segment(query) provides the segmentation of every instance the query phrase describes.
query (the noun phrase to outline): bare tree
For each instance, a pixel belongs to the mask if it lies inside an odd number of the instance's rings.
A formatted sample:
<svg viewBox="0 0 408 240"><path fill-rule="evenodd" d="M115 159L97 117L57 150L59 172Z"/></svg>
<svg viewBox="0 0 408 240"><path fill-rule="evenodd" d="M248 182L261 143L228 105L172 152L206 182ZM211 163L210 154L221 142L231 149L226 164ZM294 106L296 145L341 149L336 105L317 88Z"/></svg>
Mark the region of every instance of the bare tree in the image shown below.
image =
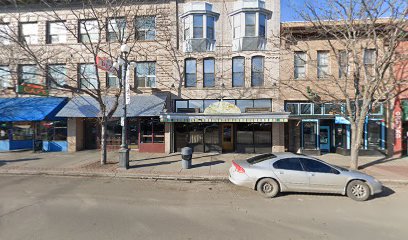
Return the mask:
<svg viewBox="0 0 408 240"><path fill-rule="evenodd" d="M96 70L97 58L104 58L114 62L122 62L127 63L135 58L134 54L144 49L135 39L140 34L137 30L137 17L152 13L157 14L155 1L151 1L146 5L146 1L112 0L94 1L90 0L82 1L48 1L42 0L37 2L32 6L27 6L21 3L10 6L8 13L0 14L0 23L8 27L0 29L0 36L7 39L6 43L0 43L2 63L7 65L28 64L36 65L38 71L34 74L41 79L46 79L48 87L57 91L69 92L73 95L84 94L96 100L100 111L98 118L101 129L101 164L105 164L107 160L107 122L113 115L118 107L123 87L123 80L126 76L126 72L122 71L125 66L118 68L111 68L111 77L118 79L114 86L110 86L104 72ZM58 39L48 33L45 40L46 44L37 44L44 41L41 36L27 37L22 34L22 23L31 21L47 22L46 31L50 31L50 23L56 23L55 28L59 31L64 32L64 39ZM121 54L120 47L124 43L130 47L130 52ZM65 64L67 68L63 70L50 68L54 64ZM67 80L62 82L56 76L62 76ZM17 74L22 72L15 69L10 71ZM36 79L33 83L41 83ZM50 44L55 40L56 44Z"/></svg>
<svg viewBox="0 0 408 240"><path fill-rule="evenodd" d="M399 88L406 85L407 79L396 79L393 68L394 63L401 61L401 55L396 53L401 42L407 40L407 1L393 0L351 0L347 1L337 0L330 0L322 2L306 2L304 11L298 12L304 22L296 28L289 27L282 34L284 44L290 52L283 53L290 57L286 58L286 63L282 60L281 65L284 71L293 73L293 68L290 69L286 66L294 66L293 51L302 51L306 55L296 60L306 63L309 71L302 81L297 79L293 76L281 80L281 85L289 91L295 91L315 103L332 102L344 105L346 109L341 114L349 120L351 125L351 159L350 166L353 170L358 168L359 149L361 148L363 141L364 124L370 112L384 102L391 100L402 91L407 90ZM329 71L319 66L318 61L311 49L317 49L309 45L314 39L321 49L326 49L331 53L328 61L336 64L338 71ZM309 72L315 72L317 76L309 76ZM324 80L318 81L321 76Z"/></svg>

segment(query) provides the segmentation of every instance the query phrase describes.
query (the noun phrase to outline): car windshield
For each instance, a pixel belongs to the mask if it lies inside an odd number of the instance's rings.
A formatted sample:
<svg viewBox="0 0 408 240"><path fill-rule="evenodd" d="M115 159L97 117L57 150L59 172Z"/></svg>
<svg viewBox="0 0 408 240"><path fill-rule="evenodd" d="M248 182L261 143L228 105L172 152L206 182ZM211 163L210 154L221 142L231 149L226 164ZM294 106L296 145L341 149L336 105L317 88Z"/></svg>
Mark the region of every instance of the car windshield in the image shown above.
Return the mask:
<svg viewBox="0 0 408 240"><path fill-rule="evenodd" d="M273 154L261 154L263 155L258 155L248 159L247 162L250 164L255 164L277 157Z"/></svg>

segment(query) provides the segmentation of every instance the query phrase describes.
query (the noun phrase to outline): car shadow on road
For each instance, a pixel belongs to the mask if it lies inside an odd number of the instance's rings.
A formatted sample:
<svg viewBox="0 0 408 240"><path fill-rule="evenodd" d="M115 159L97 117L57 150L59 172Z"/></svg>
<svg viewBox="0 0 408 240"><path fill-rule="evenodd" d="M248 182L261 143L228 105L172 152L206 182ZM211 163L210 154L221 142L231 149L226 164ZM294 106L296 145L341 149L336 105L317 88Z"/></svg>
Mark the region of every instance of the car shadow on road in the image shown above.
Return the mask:
<svg viewBox="0 0 408 240"><path fill-rule="evenodd" d="M373 197L371 199L381 198L390 196L394 194L395 192L394 190L386 186L383 186L382 192L378 194L377 194Z"/></svg>
<svg viewBox="0 0 408 240"><path fill-rule="evenodd" d="M220 164L225 163L225 161L217 160L218 161L204 162L197 164L192 164L191 168L195 168L206 167L214 165L216 165Z"/></svg>

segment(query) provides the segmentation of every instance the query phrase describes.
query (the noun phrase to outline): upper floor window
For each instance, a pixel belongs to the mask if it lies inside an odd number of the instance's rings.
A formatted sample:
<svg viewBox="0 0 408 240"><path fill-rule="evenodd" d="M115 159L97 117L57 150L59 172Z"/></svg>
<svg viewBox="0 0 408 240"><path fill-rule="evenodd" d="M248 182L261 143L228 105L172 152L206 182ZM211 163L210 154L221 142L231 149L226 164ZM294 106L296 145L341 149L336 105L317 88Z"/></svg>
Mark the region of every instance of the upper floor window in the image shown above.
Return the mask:
<svg viewBox="0 0 408 240"><path fill-rule="evenodd" d="M126 19L124 18L110 18L109 20L108 18L107 35L107 41L110 42L117 42L117 41L121 42L126 38L125 34L126 26Z"/></svg>
<svg viewBox="0 0 408 240"><path fill-rule="evenodd" d="M207 16L207 38L210 39L215 39L215 31L214 26L215 22L215 18L211 16Z"/></svg>
<svg viewBox="0 0 408 240"><path fill-rule="evenodd" d="M347 77L348 73L348 52L344 50L340 50L342 51L339 51L338 59L339 71L339 78Z"/></svg>
<svg viewBox="0 0 408 240"><path fill-rule="evenodd" d="M241 27L241 18L240 20L241 14L237 14L233 16L233 38L238 38L240 37Z"/></svg>
<svg viewBox="0 0 408 240"><path fill-rule="evenodd" d="M233 58L232 59L232 72L233 70L232 77L232 86L235 87L243 87L245 84L245 58L243 57L235 57Z"/></svg>
<svg viewBox="0 0 408 240"><path fill-rule="evenodd" d="M203 38L203 15L193 15L193 38Z"/></svg>
<svg viewBox="0 0 408 240"><path fill-rule="evenodd" d="M156 62L138 62L136 68L136 76L137 86L140 87L149 87L153 88L156 87Z"/></svg>
<svg viewBox="0 0 408 240"><path fill-rule="evenodd" d="M21 41L25 41L28 44L38 44L38 25L35 21L35 23L20 23L20 39Z"/></svg>
<svg viewBox="0 0 408 240"><path fill-rule="evenodd" d="M256 32L256 14L254 13L245 13L245 35L246 37L250 37L255 36Z"/></svg>
<svg viewBox="0 0 408 240"><path fill-rule="evenodd" d="M294 57L294 78L297 79L302 79L306 77L306 53L304 52L295 52Z"/></svg>
<svg viewBox="0 0 408 240"><path fill-rule="evenodd" d="M42 84L41 79L39 73L38 67L35 65L19 65L18 72L19 70L19 84L27 83L38 84Z"/></svg>
<svg viewBox="0 0 408 240"><path fill-rule="evenodd" d="M251 81L251 86L263 86L264 84L264 57L260 56L257 56L252 58L252 62Z"/></svg>
<svg viewBox="0 0 408 240"><path fill-rule="evenodd" d="M206 87L214 87L215 85L215 60L212 58L208 58L210 59L204 59L204 82L203 86Z"/></svg>
<svg viewBox="0 0 408 240"><path fill-rule="evenodd" d="M10 32L9 25L7 24L0 24L0 46L1 44L6 45L10 44Z"/></svg>
<svg viewBox="0 0 408 240"><path fill-rule="evenodd" d="M145 16L141 17L136 17L135 21L136 31L136 39L139 40L155 40L156 36L156 20L155 16Z"/></svg>
<svg viewBox="0 0 408 240"><path fill-rule="evenodd" d="M259 36L262 37L266 37L266 22L267 18L265 14L259 14Z"/></svg>
<svg viewBox="0 0 408 240"><path fill-rule="evenodd" d="M375 57L375 49L365 49L364 52L364 57L363 55L364 60L363 58L364 64L366 66L370 66L374 65Z"/></svg>
<svg viewBox="0 0 408 240"><path fill-rule="evenodd" d="M47 43L55 44L56 43L66 43L67 38L66 34L67 30L66 31L65 23L60 21L61 22L48 22L47 25Z"/></svg>
<svg viewBox="0 0 408 240"><path fill-rule="evenodd" d="M8 66L0 66L0 89L3 89L12 87L12 80L10 70Z"/></svg>
<svg viewBox="0 0 408 240"><path fill-rule="evenodd" d="M318 78L325 78L328 76L329 72L329 52L327 51L318 51L317 54L317 74Z"/></svg>
<svg viewBox="0 0 408 240"><path fill-rule="evenodd" d="M93 42L97 42L99 39L99 30L98 21L96 20L82 20L80 21L79 34L79 38L80 42L84 43Z"/></svg>
<svg viewBox="0 0 408 240"><path fill-rule="evenodd" d="M120 81L119 77L112 73L108 72L106 74L106 83L108 88L119 88L120 86L120 82L118 81ZM121 67L118 71L119 74L121 74Z"/></svg>
<svg viewBox="0 0 408 240"><path fill-rule="evenodd" d="M194 59L186 59L185 62L185 86L188 87L196 87L197 83L196 64L196 60Z"/></svg>
<svg viewBox="0 0 408 240"><path fill-rule="evenodd" d="M97 69L96 68L94 64L80 64L79 69L78 76L79 74L79 80L80 88L85 89L98 89Z"/></svg>
<svg viewBox="0 0 408 240"><path fill-rule="evenodd" d="M48 76L47 74L48 79L48 83L51 88L55 88L62 87L67 81L67 72L66 65L64 64L50 64L52 65L48 65Z"/></svg>

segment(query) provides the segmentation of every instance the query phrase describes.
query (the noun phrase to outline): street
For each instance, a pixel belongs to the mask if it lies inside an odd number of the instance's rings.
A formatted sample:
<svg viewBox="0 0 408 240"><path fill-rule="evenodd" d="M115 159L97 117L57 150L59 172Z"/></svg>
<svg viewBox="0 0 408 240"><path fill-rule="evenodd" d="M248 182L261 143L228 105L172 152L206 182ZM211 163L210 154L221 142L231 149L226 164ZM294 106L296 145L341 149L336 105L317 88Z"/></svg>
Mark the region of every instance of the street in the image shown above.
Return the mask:
<svg viewBox="0 0 408 240"><path fill-rule="evenodd" d="M344 196L315 194L282 194L274 199L265 199L250 189L238 187L226 182L191 182L140 180L112 178L25 176L0 175L0 240L29 239L85 239L89 240L118 239L404 239L408 236L407 221L408 185L388 185L383 194L366 202L356 202Z"/></svg>

